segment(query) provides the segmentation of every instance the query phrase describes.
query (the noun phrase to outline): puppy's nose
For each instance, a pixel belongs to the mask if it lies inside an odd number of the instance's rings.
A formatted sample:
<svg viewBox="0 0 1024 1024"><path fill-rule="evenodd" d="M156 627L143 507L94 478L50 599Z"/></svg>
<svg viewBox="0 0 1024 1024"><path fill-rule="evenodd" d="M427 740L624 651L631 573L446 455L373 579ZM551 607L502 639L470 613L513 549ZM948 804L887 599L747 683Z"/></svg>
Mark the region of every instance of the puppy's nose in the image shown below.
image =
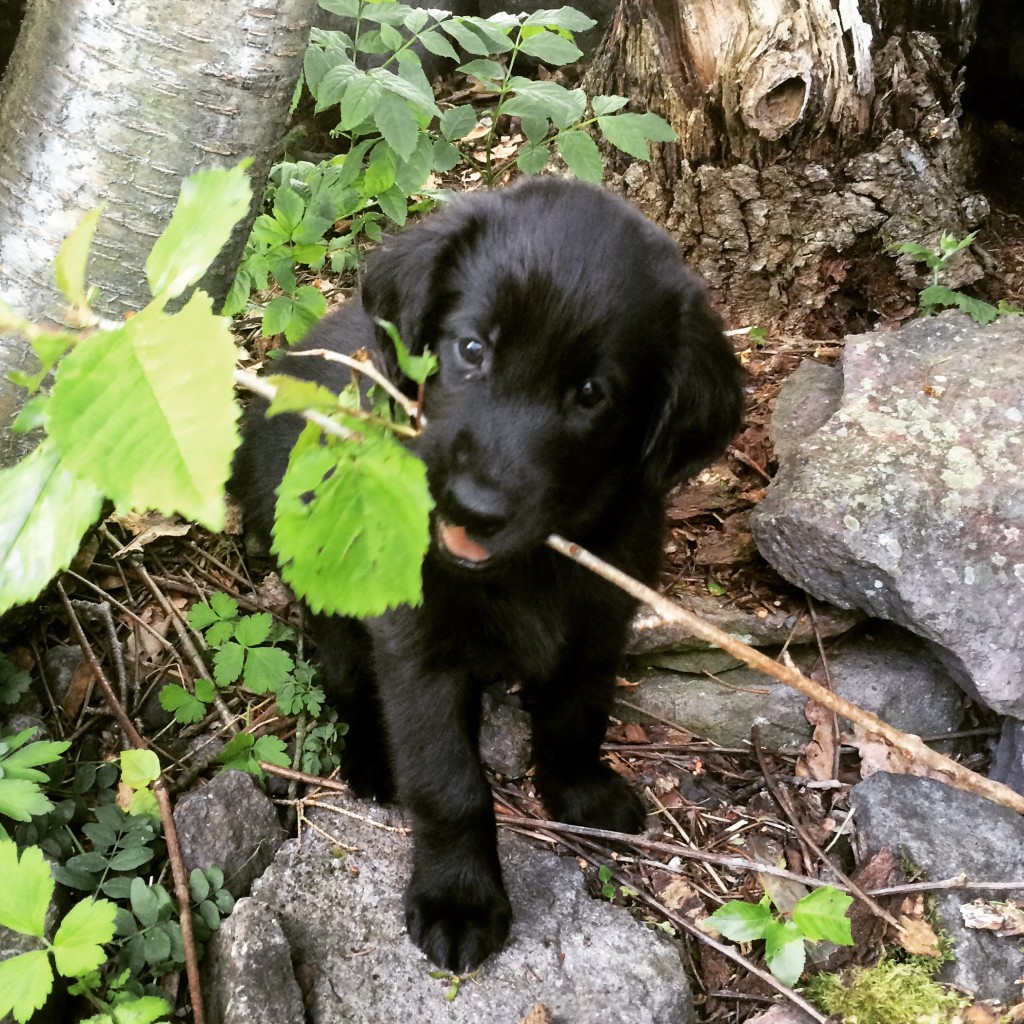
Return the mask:
<svg viewBox="0 0 1024 1024"><path fill-rule="evenodd" d="M459 475L452 482L449 488L447 514L453 521L462 526L472 535L482 539L492 536L511 520L512 508L509 498L497 488L468 475Z"/></svg>

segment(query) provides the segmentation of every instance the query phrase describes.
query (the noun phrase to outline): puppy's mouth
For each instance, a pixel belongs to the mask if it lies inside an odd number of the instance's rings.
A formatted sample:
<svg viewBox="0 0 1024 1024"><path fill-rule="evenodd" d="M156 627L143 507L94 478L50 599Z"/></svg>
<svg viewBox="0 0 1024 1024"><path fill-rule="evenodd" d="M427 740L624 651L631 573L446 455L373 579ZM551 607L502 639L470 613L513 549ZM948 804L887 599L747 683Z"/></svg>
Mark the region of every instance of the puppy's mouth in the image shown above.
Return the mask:
<svg viewBox="0 0 1024 1024"><path fill-rule="evenodd" d="M436 524L436 534L439 545L449 557L460 565L475 570L484 568L491 561L492 555L491 551L478 541L472 538L464 527L455 525L439 518Z"/></svg>

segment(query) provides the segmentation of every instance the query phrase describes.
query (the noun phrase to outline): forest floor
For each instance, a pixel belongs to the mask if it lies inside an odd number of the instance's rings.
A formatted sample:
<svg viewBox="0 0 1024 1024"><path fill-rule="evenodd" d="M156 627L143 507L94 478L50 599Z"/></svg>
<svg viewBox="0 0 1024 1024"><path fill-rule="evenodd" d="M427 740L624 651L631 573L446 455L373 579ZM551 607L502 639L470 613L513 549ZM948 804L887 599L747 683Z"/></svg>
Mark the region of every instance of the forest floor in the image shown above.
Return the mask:
<svg viewBox="0 0 1024 1024"><path fill-rule="evenodd" d="M718 747L686 731L685 723L653 722L649 725L613 724L608 733L608 754L617 768L637 785L663 828L646 849L623 853L600 840L569 836L547 827L529 779L496 785L498 815L533 818L530 832L585 863L596 895L608 884L592 865L614 864L614 901L681 938L702 1024L740 1024L779 998L771 983L694 935L693 923L729 899L758 900L770 880L734 866L738 850L781 862L808 881L829 875L813 847L827 844L843 829L845 792L859 777L856 750L840 747L833 787L783 786L801 774L800 752ZM733 340L750 377L746 427L712 471L713 483L696 482L674 494L669 510L671 532L662 589L685 606L688 595L711 592L754 614L785 608L803 615L806 596L779 578L758 555L745 523L770 482L774 464L768 428L775 397L786 378L805 357L834 363L841 357L841 339L788 338L769 329L763 341L738 333ZM137 721L164 681L195 680L196 668L173 638L187 607L220 591L234 597L245 612L263 608L286 619L296 611L274 576L251 568L238 534L175 536L172 524L159 524L142 560L124 553L139 524L120 522L102 526L94 552L65 580L74 598L110 603L117 637L129 654L129 712ZM1024 221L1017 213L997 208L981 238L993 270L977 293L993 301L1002 298L1024 305ZM90 735L108 756L117 755L117 737L85 670L52 708L65 736L80 744ZM9 655L24 668L40 662L43 652L56 643L75 643L60 609L26 631L24 645ZM882 933L863 909L855 912L857 945L831 954L828 968L877 960ZM294 720L276 715L272 697L249 711L247 730L293 738ZM170 750L176 723L145 736L170 764L180 763L181 780L195 779L195 766L178 762ZM112 662L114 635L91 622L86 624L90 645L104 664ZM237 332L259 363L262 356L258 321L239 322ZM318 280L332 303L351 290L351 283ZM842 836L831 855L851 870L848 845ZM971 768L985 767L981 746L970 757ZM764 970L757 947L743 953ZM219 725L211 714L206 727Z"/></svg>

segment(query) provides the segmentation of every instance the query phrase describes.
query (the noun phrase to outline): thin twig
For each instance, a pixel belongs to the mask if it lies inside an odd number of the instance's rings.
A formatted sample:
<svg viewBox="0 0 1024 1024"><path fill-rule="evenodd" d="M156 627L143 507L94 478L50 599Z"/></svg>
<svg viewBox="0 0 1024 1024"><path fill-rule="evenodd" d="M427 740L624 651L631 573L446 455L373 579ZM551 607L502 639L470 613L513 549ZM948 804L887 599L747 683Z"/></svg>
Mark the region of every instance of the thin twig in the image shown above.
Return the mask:
<svg viewBox="0 0 1024 1024"><path fill-rule="evenodd" d="M805 676L794 667L784 666L705 621L693 613L675 604L584 549L553 534L546 540L550 547L624 590L648 606L663 618L683 626L693 635L729 653L746 664L788 685L852 722L859 724L868 732L884 738L903 754L949 777L953 785L1024 814L1024 797L1005 785L983 777L928 747L918 737L898 730L871 713L834 694Z"/></svg>
<svg viewBox="0 0 1024 1024"><path fill-rule="evenodd" d="M158 779L154 785L154 790L160 810L179 912L179 918L185 955L187 977L194 1024L204 1024L204 1012L201 985L192 924L189 887L173 815L170 798L162 779Z"/></svg>
<svg viewBox="0 0 1024 1024"><path fill-rule="evenodd" d="M356 441L361 439L361 435L335 422L325 415L317 411L309 409L296 410L297 414L319 427L326 433L348 440ZM269 402L273 402L277 394L277 388L265 380L249 372L235 369L234 376L236 384L260 396Z"/></svg>
<svg viewBox="0 0 1024 1024"><path fill-rule="evenodd" d="M767 786L774 799L793 826L802 841L836 877L842 881L846 887L866 905L873 915L882 919L901 933L904 929L895 918L846 875L829 857L808 833L796 812L789 795L781 787L775 778L760 746L759 731L756 726L752 732L754 751Z"/></svg>
<svg viewBox="0 0 1024 1024"><path fill-rule="evenodd" d="M386 391L389 396L403 408L413 423L419 423L419 407L417 403L406 396L368 360L359 360L347 355L326 349L311 349L289 353L290 357L318 356L327 360L341 363L366 376Z"/></svg>

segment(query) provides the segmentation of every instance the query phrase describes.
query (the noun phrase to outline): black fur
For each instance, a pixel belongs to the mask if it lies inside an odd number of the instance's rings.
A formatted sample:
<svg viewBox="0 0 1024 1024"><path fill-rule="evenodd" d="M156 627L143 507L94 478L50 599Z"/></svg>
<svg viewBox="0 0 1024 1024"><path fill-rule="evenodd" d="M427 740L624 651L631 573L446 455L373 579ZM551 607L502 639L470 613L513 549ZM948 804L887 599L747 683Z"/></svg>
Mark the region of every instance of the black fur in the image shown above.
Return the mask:
<svg viewBox="0 0 1024 1024"><path fill-rule="evenodd" d="M508 190L473 196L386 242L368 269L362 293L317 326L303 345L349 351L367 346L396 381L402 379L391 344L370 317L392 320L413 352L436 352L441 368L425 388L426 431L416 443L437 506L434 541L423 567L424 602L365 622L320 617L314 622L322 668L349 727L347 770L356 790L388 799L396 791L414 818L415 852L406 905L409 934L431 959L452 971L472 968L505 942L511 915L498 861L491 794L477 755L481 684L502 677L521 681L531 716L536 785L552 817L627 833L643 829L644 808L628 786L599 756L634 601L544 546L546 536L558 531L648 584L655 582L662 547L665 492L719 455L740 424L740 369L696 278L682 266L672 239L621 200L595 187L540 177ZM234 480L251 525L268 537L277 487L300 424L296 416L250 417ZM439 540L441 522L457 525L491 554L482 565L458 559ZM349 371L317 360L296 359L279 368L341 389Z"/></svg>

